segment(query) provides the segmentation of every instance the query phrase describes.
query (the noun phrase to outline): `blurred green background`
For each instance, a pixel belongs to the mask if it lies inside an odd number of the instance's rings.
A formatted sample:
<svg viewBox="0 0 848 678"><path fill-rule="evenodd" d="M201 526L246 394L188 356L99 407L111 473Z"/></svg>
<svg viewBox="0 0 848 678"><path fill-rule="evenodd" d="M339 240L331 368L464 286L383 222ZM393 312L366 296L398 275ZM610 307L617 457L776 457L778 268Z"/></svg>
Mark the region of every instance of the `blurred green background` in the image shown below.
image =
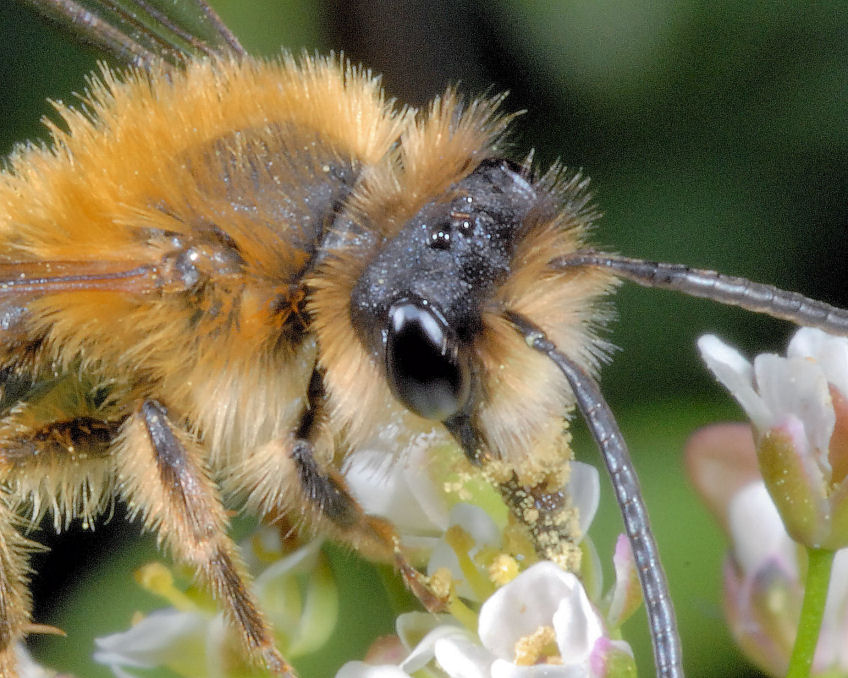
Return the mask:
<svg viewBox="0 0 848 678"><path fill-rule="evenodd" d="M597 243L621 253L712 268L789 288L841 305L848 305L845 258L848 254L848 9L845 3L714 1L611 2L607 0L549 3L490 1L320 2L223 0L212 3L252 52L273 56L280 48L341 52L383 74L388 92L409 103L421 104L453 82L474 95L510 91L505 108L523 112L513 131L517 158L533 147L542 167L558 159L591 175L596 199L604 214L596 234ZM662 292L626 287L618 294L618 318L609 337L621 349L603 374L606 395L621 419L642 476L681 614L689 676L747 675L721 626L716 590L722 549L720 539L690 493L681 470L680 451L688 431L719 417L738 416L723 392L713 385L697 357L694 340L705 331L716 332L747 351L781 349L790 330L785 324ZM38 118L51 112L45 98L72 100L100 55L84 49L9 0L0 0L0 150L4 155L17 140L42 138ZM38 621L60 623L50 610L70 597L78 566L95 562L119 543L128 528L115 519L93 537L78 532L55 541L55 556L38 556ZM607 490L607 504L596 528L599 547L608 553L619 524ZM596 459L590 441L578 439L586 459ZM648 651L641 648L642 675L650 675ZM88 651L74 634L75 651Z"/></svg>

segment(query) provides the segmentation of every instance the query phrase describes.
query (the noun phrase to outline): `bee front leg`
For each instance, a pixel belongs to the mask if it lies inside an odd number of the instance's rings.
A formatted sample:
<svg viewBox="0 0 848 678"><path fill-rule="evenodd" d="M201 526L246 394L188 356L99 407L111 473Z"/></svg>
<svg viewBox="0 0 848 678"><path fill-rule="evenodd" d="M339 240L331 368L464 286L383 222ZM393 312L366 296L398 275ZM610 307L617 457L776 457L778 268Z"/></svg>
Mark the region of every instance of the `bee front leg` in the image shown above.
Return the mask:
<svg viewBox="0 0 848 678"><path fill-rule="evenodd" d="M318 464L312 444L306 440L299 439L293 445L289 455L303 505L314 507L313 523L324 526L324 530L339 540L350 544L359 551L373 559L393 561L411 592L417 597L428 610L435 612L444 610L446 600L431 589L426 579L407 559L400 545L400 541L395 529L388 521L365 514L362 508L349 491L342 475L331 468L323 468Z"/></svg>
<svg viewBox="0 0 848 678"><path fill-rule="evenodd" d="M315 370L309 385L306 403L296 429L291 435L271 441L246 455L245 461L225 472L229 489L234 496L246 496L248 507L258 515L268 517L284 516L293 517L310 528L335 540L346 543L371 560L395 563L410 591L431 611L442 611L448 600L432 590L426 577L409 562L400 545L400 540L395 529L389 522L367 514L349 490L342 474L333 467L335 443L324 408L324 388L320 371Z"/></svg>
<svg viewBox="0 0 848 678"><path fill-rule="evenodd" d="M143 514L147 528L157 530L160 538L168 544L176 558L194 566L209 586L238 630L245 647L253 658L261 660L271 671L289 678L295 678L295 672L275 648L270 628L247 587L247 576L234 544L227 534L227 520L218 492L203 463L202 451L187 433L173 426L163 405L148 399L124 426L118 446L117 457L121 492L133 512Z"/></svg>

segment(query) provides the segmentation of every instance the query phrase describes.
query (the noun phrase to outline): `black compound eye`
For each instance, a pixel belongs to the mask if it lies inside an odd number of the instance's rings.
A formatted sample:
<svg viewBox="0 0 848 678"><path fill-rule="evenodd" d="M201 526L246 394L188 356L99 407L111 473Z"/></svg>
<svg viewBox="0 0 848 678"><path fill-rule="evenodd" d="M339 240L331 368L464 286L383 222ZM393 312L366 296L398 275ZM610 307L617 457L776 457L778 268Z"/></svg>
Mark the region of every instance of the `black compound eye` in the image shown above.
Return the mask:
<svg viewBox="0 0 848 678"><path fill-rule="evenodd" d="M444 421L458 412L466 405L470 394L471 370L467 352L463 351L458 340L442 318L423 302L404 300L394 303L389 311L389 324L386 345L386 366L388 381L393 394L409 409L423 418Z"/></svg>

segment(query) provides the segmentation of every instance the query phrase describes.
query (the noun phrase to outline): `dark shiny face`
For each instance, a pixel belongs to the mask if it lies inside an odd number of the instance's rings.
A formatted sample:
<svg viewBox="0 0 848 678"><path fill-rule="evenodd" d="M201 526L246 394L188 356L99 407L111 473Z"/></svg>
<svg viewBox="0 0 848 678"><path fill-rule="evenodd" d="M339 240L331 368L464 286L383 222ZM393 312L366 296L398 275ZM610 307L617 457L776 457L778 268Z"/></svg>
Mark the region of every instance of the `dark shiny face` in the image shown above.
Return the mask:
<svg viewBox="0 0 848 678"><path fill-rule="evenodd" d="M449 190L445 197L426 204L381 250L362 275L351 296L352 322L368 351L384 365L387 381L395 397L406 407L423 418L441 421L468 415L473 406L476 379L471 346L482 330L482 308L497 284L507 277L520 225L538 200L535 189L512 164L504 161L487 161Z"/></svg>

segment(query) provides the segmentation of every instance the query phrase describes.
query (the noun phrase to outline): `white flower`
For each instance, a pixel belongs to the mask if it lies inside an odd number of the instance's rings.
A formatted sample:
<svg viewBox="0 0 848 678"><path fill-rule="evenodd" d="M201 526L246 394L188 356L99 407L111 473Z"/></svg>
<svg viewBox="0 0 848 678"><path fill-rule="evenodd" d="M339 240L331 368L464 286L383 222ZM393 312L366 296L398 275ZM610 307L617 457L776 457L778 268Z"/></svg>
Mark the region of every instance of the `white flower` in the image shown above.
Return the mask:
<svg viewBox="0 0 848 678"><path fill-rule="evenodd" d="M583 587L575 575L565 572L551 562L541 562L531 567L494 593L483 605L480 611L477 637L455 625L443 624L430 631L399 666L370 666L361 662L351 662L342 667L336 678L399 678L410 675L435 660L442 673L450 678L590 678L613 675L624 661L632 669L632 654L626 642L609 640L601 619L590 603Z"/></svg>
<svg viewBox="0 0 848 678"><path fill-rule="evenodd" d="M828 445L835 426L835 416L829 384L848 395L848 339L828 335L819 330L802 327L791 340L785 358L774 354L761 354L755 358L753 366L740 354L713 335L700 337L698 344L703 358L710 368L740 403L760 434L796 421L803 428L811 453L815 454L822 469L829 469L827 457Z"/></svg>
<svg viewBox="0 0 848 678"><path fill-rule="evenodd" d="M18 643L15 647L15 656L17 664L18 674L20 678L55 678L57 675L56 671L43 667L34 660L23 643Z"/></svg>
<svg viewBox="0 0 848 678"><path fill-rule="evenodd" d="M481 609L478 632L483 646L497 657L492 667L492 676L592 676L590 660L598 642L605 636L601 619L592 607L581 584L574 574L564 572L550 562L542 562L530 568L487 600ZM515 664L520 642L547 628L553 630L558 655L555 659L559 664L555 673L553 667L544 665L520 666Z"/></svg>
<svg viewBox="0 0 848 678"><path fill-rule="evenodd" d="M188 660L188 669L196 669L199 664L205 664L209 676L215 676L214 670L210 671L217 662L209 666L209 657L203 662L198 662L196 658L206 656L207 639L214 616L197 611L178 611L174 607L153 612L126 631L95 639L97 649L94 654L94 660L110 667L117 678L134 678L134 674L126 671L133 668L148 669L164 666L172 667L179 672L179 666Z"/></svg>
<svg viewBox="0 0 848 678"><path fill-rule="evenodd" d="M473 641L473 635L459 626L455 620L445 615L437 616L415 612L399 615L396 623L398 635L403 644L410 650L405 658L397 665L374 665L359 661L348 662L336 673L336 678L408 678L412 674L423 670L437 655L436 647L444 641L451 639Z"/></svg>
<svg viewBox="0 0 848 678"><path fill-rule="evenodd" d="M763 482L753 482L741 489L731 500L728 510L730 535L735 561L747 578L753 577L766 568L777 568L793 579L799 577L797 559L798 545L791 540L769 495Z"/></svg>
<svg viewBox="0 0 848 678"><path fill-rule="evenodd" d="M459 625L456 619L444 615L435 626L431 615L407 614L398 618L398 636L410 653L398 664L370 664L363 662L347 662L337 674L337 678L398 678L411 675L444 676L451 678L587 677L608 675L607 660L614 657L632 665L632 655L626 643L610 640L605 633L604 626L577 577L548 562L536 564L493 593L493 584L484 558L478 563L477 554L491 554L502 549L502 531L487 512L475 505L458 503L449 512L446 535L435 544L428 565L429 574L445 568L449 570L459 595L465 599L485 601L480 610L476 635ZM597 510L600 490L597 468L573 461L568 491L578 512L581 532L585 533ZM617 609L625 616L632 607L632 587L629 578L620 585L628 591L618 591ZM418 487L422 481L414 479L414 471L406 468L403 478L391 481L386 474L375 477L386 482L399 482L402 487ZM406 504L421 505L417 498L428 493L390 490L384 495L402 499ZM355 474L353 483L365 497L369 493L362 481L373 482L375 475ZM449 536L454 528L461 528L464 548L459 548ZM626 571L626 554L622 554L619 565Z"/></svg>
<svg viewBox="0 0 848 678"><path fill-rule="evenodd" d="M402 459L397 459L391 454L380 448L371 449L367 447L356 451L346 459L343 470L349 489L367 514L388 518L398 530L407 548L431 549L439 535L448 527L448 508L445 493L434 481L430 464L431 436L424 435Z"/></svg>
<svg viewBox="0 0 848 678"><path fill-rule="evenodd" d="M803 596L799 546L792 540L782 524L780 516L763 483L759 481L744 486L731 500L728 511L733 558L725 573L726 603L732 631L740 645L762 666L775 675L782 675L785 671L794 640L794 632ZM844 675L848 669L848 645L844 642L848 626L848 549L841 549L835 556L826 606L811 675Z"/></svg>
<svg viewBox="0 0 848 678"><path fill-rule="evenodd" d="M709 334L698 341L703 358L708 366L739 402L751 420L755 430L759 463L764 480L790 534L798 541L813 547L836 549L848 544L848 437L844 430L848 415L848 339L833 337L815 329L803 328L792 338L785 358L772 354L759 355L752 365L736 351Z"/></svg>

